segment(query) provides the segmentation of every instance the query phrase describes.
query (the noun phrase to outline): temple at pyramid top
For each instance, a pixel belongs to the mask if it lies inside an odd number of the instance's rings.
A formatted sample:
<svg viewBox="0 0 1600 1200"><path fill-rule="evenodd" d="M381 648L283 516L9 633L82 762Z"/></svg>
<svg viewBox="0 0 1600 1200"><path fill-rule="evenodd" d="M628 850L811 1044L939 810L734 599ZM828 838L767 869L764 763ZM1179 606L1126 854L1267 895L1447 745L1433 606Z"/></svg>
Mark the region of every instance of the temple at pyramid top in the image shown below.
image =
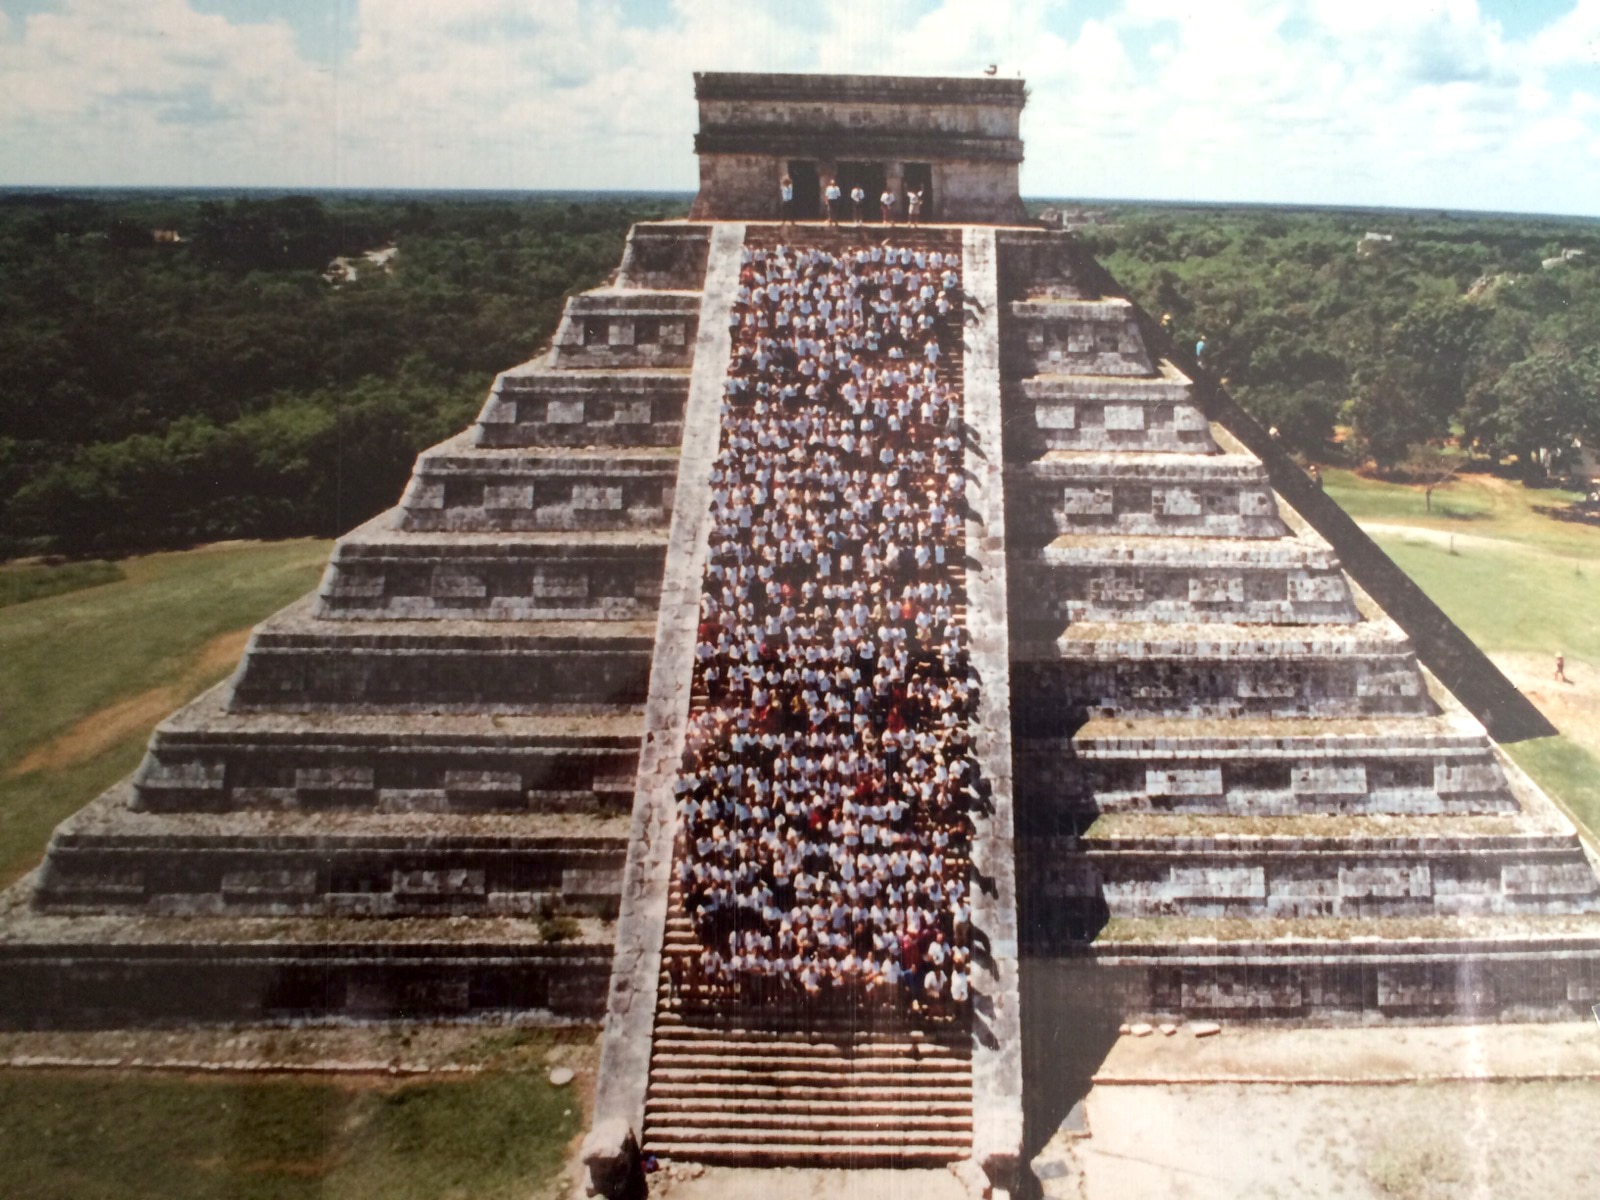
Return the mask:
<svg viewBox="0 0 1600 1200"><path fill-rule="evenodd" d="M865 194L868 220L878 214L878 197L887 190L901 199L914 190L923 193L922 218L936 223L1013 223L1026 218L1018 188L1018 168L1024 156L1018 126L1027 91L1020 79L730 73L705 72L694 75L700 125L695 144L701 180L691 217L699 219L773 220L781 215L780 184L786 175L793 181L796 218L819 216L828 179L836 179L845 197L858 185Z"/></svg>

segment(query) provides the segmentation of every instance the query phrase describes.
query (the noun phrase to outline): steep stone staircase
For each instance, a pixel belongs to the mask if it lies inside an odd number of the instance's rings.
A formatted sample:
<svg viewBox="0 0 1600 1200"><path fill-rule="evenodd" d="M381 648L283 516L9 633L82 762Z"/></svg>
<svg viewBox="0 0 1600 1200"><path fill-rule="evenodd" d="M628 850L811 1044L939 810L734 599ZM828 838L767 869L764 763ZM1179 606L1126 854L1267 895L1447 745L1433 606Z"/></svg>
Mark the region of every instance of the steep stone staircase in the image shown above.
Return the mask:
<svg viewBox="0 0 1600 1200"><path fill-rule="evenodd" d="M665 970L660 984L644 1126L645 1144L660 1155L692 1161L756 1165L915 1166L943 1164L965 1154L972 1141L971 1034L965 1019L910 1020L908 1015L865 1011L845 1005L755 1008L673 997ZM698 957L701 946L674 885L663 953L689 963Z"/></svg>
<svg viewBox="0 0 1600 1200"><path fill-rule="evenodd" d="M974 1130L972 1031L967 1012L919 1015L837 999L807 1004L793 996L764 1003L698 993L691 983L702 945L687 914L675 869L670 883L644 1109L643 1144L651 1152L671 1159L752 1166L938 1166L972 1154ZM752 226L745 245L770 247L789 240L847 251L868 243L859 232L806 230L802 239L774 227ZM952 252L961 244L950 231L893 231L895 245L932 245ZM958 563L951 566L956 622L965 625L969 616L963 568ZM961 379L962 355L956 346L940 361L949 378ZM669 964L676 962L687 987L674 995ZM688 699L692 709L709 703L697 682Z"/></svg>

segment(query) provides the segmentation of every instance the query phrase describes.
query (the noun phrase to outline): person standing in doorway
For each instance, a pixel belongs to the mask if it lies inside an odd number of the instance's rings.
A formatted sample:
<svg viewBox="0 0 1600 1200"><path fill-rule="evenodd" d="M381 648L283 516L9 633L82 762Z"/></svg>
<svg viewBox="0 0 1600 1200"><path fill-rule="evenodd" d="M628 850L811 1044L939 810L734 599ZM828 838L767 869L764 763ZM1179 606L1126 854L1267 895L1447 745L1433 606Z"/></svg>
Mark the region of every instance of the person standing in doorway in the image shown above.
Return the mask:
<svg viewBox="0 0 1600 1200"><path fill-rule="evenodd" d="M792 223L794 211L794 183L790 175L784 174L780 181L781 220L784 227L788 226Z"/></svg>
<svg viewBox="0 0 1600 1200"><path fill-rule="evenodd" d="M891 188L887 186L880 196L880 209L882 222L887 225L894 223L895 211L897 200L896 194Z"/></svg>
<svg viewBox="0 0 1600 1200"><path fill-rule="evenodd" d="M837 226L839 210L842 206L842 191L835 178L830 177L826 182L824 193L827 209L829 226Z"/></svg>
<svg viewBox="0 0 1600 1200"><path fill-rule="evenodd" d="M850 197L852 203L854 223L858 226L862 224L864 217L864 205L866 194L863 187L858 183L851 188Z"/></svg>
<svg viewBox="0 0 1600 1200"><path fill-rule="evenodd" d="M908 214L908 220L911 225L916 225L920 224L923 201L923 192L920 188L908 192L907 198Z"/></svg>

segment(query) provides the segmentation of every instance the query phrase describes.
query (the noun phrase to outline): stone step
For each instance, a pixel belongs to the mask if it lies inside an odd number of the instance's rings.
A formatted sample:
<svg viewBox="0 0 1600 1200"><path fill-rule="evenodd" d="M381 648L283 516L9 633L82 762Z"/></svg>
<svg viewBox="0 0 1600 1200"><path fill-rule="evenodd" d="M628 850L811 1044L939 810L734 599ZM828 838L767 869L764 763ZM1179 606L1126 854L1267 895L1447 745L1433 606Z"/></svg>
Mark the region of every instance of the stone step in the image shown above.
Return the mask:
<svg viewBox="0 0 1600 1200"><path fill-rule="evenodd" d="M339 618L370 618L499 620L639 620L652 618L659 607L666 543L666 529L446 533L401 531L404 512L397 508L385 513L338 541L319 589L317 616Z"/></svg>
<svg viewBox="0 0 1600 1200"><path fill-rule="evenodd" d="M666 1010L658 1016L657 1045L703 1043L744 1053L755 1047L763 1053L784 1053L794 1050L844 1057L866 1048L874 1053L904 1052L925 1055L967 1053L969 1049L967 1037L943 1037L916 1028L898 1028L871 1033L856 1031L844 1038L830 1036L818 1028L798 1031L729 1029L719 1024L700 1025L683 1020L678 1014Z"/></svg>
<svg viewBox="0 0 1600 1200"><path fill-rule="evenodd" d="M997 294L1004 301L1031 299L1094 299L1102 295L1097 266L1078 240L1040 229L1003 228L996 231L996 262Z"/></svg>
<svg viewBox="0 0 1600 1200"><path fill-rule="evenodd" d="M934 1089L902 1089L896 1094L887 1094L883 1091L852 1095L847 1115L881 1119L887 1117L896 1121L904 1114L963 1119L970 1124L972 1113L970 1094L943 1100L930 1098L926 1093ZM653 1091L646 1105L646 1119L664 1123L688 1123L680 1114L694 1114L700 1119L709 1119L722 1113L735 1120L752 1113L752 1096L715 1093L700 1095L656 1095ZM781 1114L803 1117L839 1117L840 1106L837 1094L825 1093L821 1099L797 1099L787 1093L778 1093L769 1089L764 1099L781 1101Z"/></svg>
<svg viewBox="0 0 1600 1200"><path fill-rule="evenodd" d="M872 1051L832 1054L794 1046L760 1046L760 1064L751 1064L747 1071L758 1075L774 1069L808 1070L827 1069L850 1075L868 1072L884 1073L907 1072L922 1078L943 1077L942 1072L955 1079L962 1079L970 1069L969 1057L952 1054L919 1054L908 1049L876 1048ZM710 1044L675 1044L669 1040L655 1044L653 1060L657 1067L696 1067L719 1068L751 1051L753 1047Z"/></svg>
<svg viewBox="0 0 1600 1200"><path fill-rule="evenodd" d="M317 620L313 612L314 599L307 596L257 627L234 685L234 708L312 709L330 707L367 711L602 711L641 705L645 697L655 633L653 621L511 621Z"/></svg>
<svg viewBox="0 0 1600 1200"><path fill-rule="evenodd" d="M949 1089L969 1082L970 1069L919 1068L914 1064L907 1069L884 1067L846 1072L818 1067L809 1070L799 1066L770 1070L726 1065L689 1067L665 1066L651 1068L651 1079L664 1083L721 1083L725 1085L745 1085L749 1083L768 1083L786 1088L825 1088L831 1086L854 1088L870 1088L904 1086L911 1080L917 1080L917 1086L941 1086Z"/></svg>
<svg viewBox="0 0 1600 1200"><path fill-rule="evenodd" d="M639 222L630 229L616 281L617 288L680 289L700 290L703 286L709 256L711 229L709 225L678 222Z"/></svg>
<svg viewBox="0 0 1600 1200"><path fill-rule="evenodd" d="M637 711L596 715L388 714L382 717L344 713L286 713L230 709L231 686L223 682L159 725L134 780L134 808L150 812L261 810L405 813L554 812L625 813L631 809L643 719Z"/></svg>
<svg viewBox="0 0 1600 1200"><path fill-rule="evenodd" d="M795 1129L787 1132L757 1128L718 1130L715 1136L707 1136L691 1125L648 1128L644 1140L650 1152L691 1161L735 1161L751 1163L857 1161L879 1155L899 1161L912 1161L941 1155L940 1161L959 1157L972 1141L970 1131L908 1130L901 1134L887 1128L844 1130L833 1127Z"/></svg>
<svg viewBox="0 0 1600 1200"><path fill-rule="evenodd" d="M691 1081L652 1080L649 1092L651 1104L681 1101L685 1104L734 1107L781 1102L837 1111L839 1106L838 1088L830 1085L813 1086L779 1085L752 1079L742 1082L699 1082ZM879 1085L869 1090L858 1089L855 1094L863 1105L899 1106L909 1101L959 1111L969 1111L973 1094L969 1080L955 1085L902 1080L899 1084Z"/></svg>
<svg viewBox="0 0 1600 1200"><path fill-rule="evenodd" d="M839 1146L826 1139L810 1144L773 1146L763 1140L702 1142L664 1131L647 1139L646 1145L651 1151L675 1160L734 1166L741 1165L814 1167L821 1166L860 1168L871 1166L902 1167L939 1167L962 1157L970 1139L959 1145L935 1145L912 1141L890 1141L887 1131L876 1141Z"/></svg>
<svg viewBox="0 0 1600 1200"><path fill-rule="evenodd" d="M1195 403L1191 382L1169 362L1162 361L1153 377L1098 375L1040 374L1007 383L1002 392L1008 419L1005 431L1008 457L1025 458L1054 450L1184 453L1215 453L1218 448L1205 415Z"/></svg>
<svg viewBox="0 0 1600 1200"><path fill-rule="evenodd" d="M154 814L129 810L131 787L124 782L57 828L41 871L34 903L53 912L143 911L181 915L318 915L383 917L447 913L533 916L564 911L610 917L617 911L629 829L627 819L550 814L444 816L437 814L310 814L306 813Z"/></svg>
<svg viewBox="0 0 1600 1200"><path fill-rule="evenodd" d="M1012 621L1028 627L1040 622L1240 623L1297 624L1352 623L1361 619L1350 588L1330 547L1311 536L1252 541L1202 536L1129 538L1094 534L1062 534L1042 548L1016 550L1007 558Z"/></svg>
<svg viewBox="0 0 1600 1200"><path fill-rule="evenodd" d="M1014 545L1049 541L1062 534L1096 533L1129 536L1203 536L1227 538L1283 538L1288 532L1260 461L1247 454L1099 452L1053 450L1030 462L1006 466L1007 527Z"/></svg>
<svg viewBox="0 0 1600 1200"><path fill-rule="evenodd" d="M1089 839L1030 837L1018 858L1040 925L1060 930L1078 926L1097 910L1116 918L1168 916L1255 918L1333 918L1583 914L1600 910L1600 886L1576 836L1475 837L1442 835L1437 838L1255 838Z"/></svg>
<svg viewBox="0 0 1600 1200"><path fill-rule="evenodd" d="M695 1129L705 1138L732 1133L765 1131L775 1141L807 1140L820 1133L829 1136L890 1129L901 1135L926 1134L933 1140L941 1136L962 1135L971 1138L972 1114L937 1114L909 1105L887 1112L863 1113L853 1106L842 1112L837 1104L832 1111L809 1111L781 1105L769 1110L728 1112L714 1109L691 1108L657 1111L647 1105L645 1126L647 1137L656 1129Z"/></svg>
<svg viewBox="0 0 1600 1200"><path fill-rule="evenodd" d="M473 445L470 433L463 433L421 453L401 502L404 529L411 531L492 532L505 531L662 529L670 523L678 466L677 447L610 447L502 448Z"/></svg>
<svg viewBox="0 0 1600 1200"><path fill-rule="evenodd" d="M688 367L692 363L702 297L698 291L614 287L596 289L570 297L551 344L550 365L562 369L594 369Z"/></svg>
<svg viewBox="0 0 1600 1200"><path fill-rule="evenodd" d="M1353 919L1244 920L1171 917L1131 918L1112 921L1090 945L1076 948L1089 957L1081 969L1099 977L1135 972L1146 982L1145 991L1128 1011L1150 1017L1364 1021L1387 1018L1492 1021L1520 1011L1585 1020L1600 988L1600 914L1552 916L1519 914L1475 917L1365 916ZM1071 968L1064 968L1056 980L1035 984L1069 990L1081 985Z"/></svg>
<svg viewBox="0 0 1600 1200"><path fill-rule="evenodd" d="M34 875L0 897L0 1027L115 1027L164 1021L287 1021L307 1018L404 1019L538 1012L593 1021L602 1013L616 932L611 922L579 917L562 941L547 941L540 921L509 917L406 916L389 919L283 916L266 917L103 913L61 916L33 906Z"/></svg>
<svg viewBox="0 0 1600 1200"><path fill-rule="evenodd" d="M681 442L690 375L688 368L593 370L556 370L543 357L503 373L496 380L473 431L473 443L487 447L545 447L654 446L677 447Z"/></svg>
<svg viewBox="0 0 1600 1200"><path fill-rule="evenodd" d="M1000 353L1002 377L1012 379L1041 374L1078 374L1152 377L1157 373L1136 321L1132 302L1119 298L1074 299L1050 298L1013 300L1003 307L1000 325Z"/></svg>
<svg viewBox="0 0 1600 1200"><path fill-rule="evenodd" d="M1393 623L1382 618L1348 625L1314 625L1281 628L1232 624L1201 625L1112 623L1076 623L1055 639L1012 637L1012 684L1037 703L1020 709L1019 737L1060 736L1093 715L1108 718L1182 717L1209 719L1241 717L1343 718L1432 714L1437 711L1410 644Z"/></svg>

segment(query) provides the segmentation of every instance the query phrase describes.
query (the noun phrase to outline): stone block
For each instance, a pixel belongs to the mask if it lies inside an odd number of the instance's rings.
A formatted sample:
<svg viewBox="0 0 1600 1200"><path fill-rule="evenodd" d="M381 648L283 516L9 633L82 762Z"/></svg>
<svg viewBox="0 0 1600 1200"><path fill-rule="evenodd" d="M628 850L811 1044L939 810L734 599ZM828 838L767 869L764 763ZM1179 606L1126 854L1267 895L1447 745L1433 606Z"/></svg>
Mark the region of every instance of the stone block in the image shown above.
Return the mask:
<svg viewBox="0 0 1600 1200"><path fill-rule="evenodd" d="M1549 895L1568 896L1594 894L1597 889L1596 876L1585 859L1567 862L1508 864L1501 870L1501 888L1506 897L1519 897Z"/></svg>
<svg viewBox="0 0 1600 1200"><path fill-rule="evenodd" d="M586 405L583 399L563 400L551 399L546 406L545 421L550 424L583 424L586 418Z"/></svg>
<svg viewBox="0 0 1600 1200"><path fill-rule="evenodd" d="M1037 427L1042 430L1071 430L1077 428L1077 409L1071 405L1038 405L1035 410Z"/></svg>
<svg viewBox="0 0 1600 1200"><path fill-rule="evenodd" d="M535 507L535 489L528 485L508 485L488 484L483 487L483 505L484 509L525 510Z"/></svg>
<svg viewBox="0 0 1600 1200"><path fill-rule="evenodd" d="M613 414L613 421L618 424L648 425L652 420L652 403L648 400L637 400L635 401L620 401L615 404Z"/></svg>
<svg viewBox="0 0 1600 1200"><path fill-rule="evenodd" d="M1158 488L1152 492L1152 511L1158 515L1179 516L1201 516L1204 512L1198 492L1188 488Z"/></svg>
<svg viewBox="0 0 1600 1200"><path fill-rule="evenodd" d="M1245 586L1243 578L1237 575L1224 576L1203 576L1191 578L1188 585L1188 598L1190 603L1205 604L1242 603L1245 599Z"/></svg>
<svg viewBox="0 0 1600 1200"><path fill-rule="evenodd" d="M1172 868L1167 889L1174 899L1241 899L1260 900L1266 897L1265 871L1260 867L1195 866Z"/></svg>
<svg viewBox="0 0 1600 1200"><path fill-rule="evenodd" d="M1298 796L1355 796L1367 794L1368 789L1366 768L1359 764L1344 766L1297 764L1291 770L1290 783L1292 791Z"/></svg>
<svg viewBox="0 0 1600 1200"><path fill-rule="evenodd" d="M1288 595L1292 601L1304 603L1340 603L1348 600L1349 592L1342 576L1336 574L1310 575L1303 572L1294 572L1288 576Z"/></svg>
<svg viewBox="0 0 1600 1200"><path fill-rule="evenodd" d="M318 873L313 869L288 869L259 868L227 871L222 874L220 890L226 898L257 899L265 897L304 898L316 895L318 891Z"/></svg>
<svg viewBox="0 0 1600 1200"><path fill-rule="evenodd" d="M1067 514L1088 515L1110 515L1114 512L1113 499L1113 492L1108 488L1087 489L1070 487L1062 490L1061 511Z"/></svg>
<svg viewBox="0 0 1600 1200"><path fill-rule="evenodd" d="M1149 768L1145 774L1145 790L1150 797L1175 797L1208 796L1221 797L1224 791L1222 772L1220 767L1200 768Z"/></svg>
<svg viewBox="0 0 1600 1200"><path fill-rule="evenodd" d="M615 511L623 509L623 491L622 487L595 485L575 485L572 490L572 507L578 510Z"/></svg>
<svg viewBox="0 0 1600 1200"><path fill-rule="evenodd" d="M1372 865L1340 866L1338 876L1340 898L1358 900L1372 898L1426 898L1432 895L1431 869L1425 862L1390 866Z"/></svg>
<svg viewBox="0 0 1600 1200"><path fill-rule="evenodd" d="M1505 788L1506 782L1502 771L1493 763L1470 764L1452 763L1439 763L1434 765L1434 789L1442 796L1497 792Z"/></svg>
<svg viewBox="0 0 1600 1200"><path fill-rule="evenodd" d="M411 870L403 869L392 872L392 891L396 897L436 898L481 897L487 894L486 872L482 869L469 869Z"/></svg>
<svg viewBox="0 0 1600 1200"><path fill-rule="evenodd" d="M1146 428L1146 411L1143 405L1106 405L1104 411L1104 426L1107 430L1122 431L1140 431Z"/></svg>

